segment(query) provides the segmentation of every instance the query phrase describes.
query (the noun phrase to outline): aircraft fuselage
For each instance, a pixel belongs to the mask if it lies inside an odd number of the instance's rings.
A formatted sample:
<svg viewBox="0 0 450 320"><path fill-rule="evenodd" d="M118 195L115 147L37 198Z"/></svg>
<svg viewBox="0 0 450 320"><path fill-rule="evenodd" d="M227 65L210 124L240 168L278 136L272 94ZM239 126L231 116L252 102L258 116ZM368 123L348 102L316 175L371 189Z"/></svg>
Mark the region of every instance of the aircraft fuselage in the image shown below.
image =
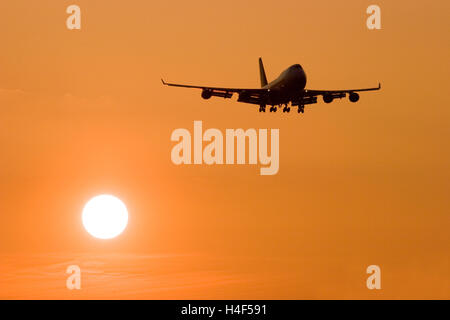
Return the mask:
<svg viewBox="0 0 450 320"><path fill-rule="evenodd" d="M272 105L284 104L288 103L294 99L298 99L302 94L306 86L307 79L305 73L303 69L299 64L295 64L290 67L281 73L280 76L262 88L270 90L269 100L267 104Z"/></svg>

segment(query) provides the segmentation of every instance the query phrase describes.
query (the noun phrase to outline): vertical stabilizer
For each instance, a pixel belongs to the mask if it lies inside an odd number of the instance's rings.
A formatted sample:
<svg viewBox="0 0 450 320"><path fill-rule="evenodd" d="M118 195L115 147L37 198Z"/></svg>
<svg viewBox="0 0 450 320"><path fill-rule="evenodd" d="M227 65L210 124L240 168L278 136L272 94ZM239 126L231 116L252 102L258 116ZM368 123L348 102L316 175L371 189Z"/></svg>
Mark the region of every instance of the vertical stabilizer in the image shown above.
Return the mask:
<svg viewBox="0 0 450 320"><path fill-rule="evenodd" d="M263 87L267 85L268 83L262 60L262 58L259 58L259 65L260 75L261 87Z"/></svg>

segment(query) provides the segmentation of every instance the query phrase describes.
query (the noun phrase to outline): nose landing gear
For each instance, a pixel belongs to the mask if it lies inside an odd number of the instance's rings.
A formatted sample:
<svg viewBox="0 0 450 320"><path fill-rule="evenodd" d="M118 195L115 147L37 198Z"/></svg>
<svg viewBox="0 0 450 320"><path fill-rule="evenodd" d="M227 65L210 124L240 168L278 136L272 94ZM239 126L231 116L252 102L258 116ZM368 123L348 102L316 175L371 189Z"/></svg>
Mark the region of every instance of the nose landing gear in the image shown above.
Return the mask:
<svg viewBox="0 0 450 320"><path fill-rule="evenodd" d="M284 108L283 107L283 112L285 112L289 113L290 111L290 106L289 108L286 104Z"/></svg>

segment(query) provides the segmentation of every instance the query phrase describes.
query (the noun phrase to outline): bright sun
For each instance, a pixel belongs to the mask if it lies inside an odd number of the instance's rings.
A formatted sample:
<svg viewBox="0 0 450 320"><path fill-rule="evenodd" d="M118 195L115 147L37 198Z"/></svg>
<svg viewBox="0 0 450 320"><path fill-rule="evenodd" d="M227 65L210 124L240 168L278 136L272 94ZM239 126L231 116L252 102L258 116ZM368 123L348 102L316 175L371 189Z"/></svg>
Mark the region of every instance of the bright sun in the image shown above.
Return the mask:
<svg viewBox="0 0 450 320"><path fill-rule="evenodd" d="M84 226L88 233L97 238L106 239L114 238L123 232L127 225L128 221L128 213L125 204L119 199L111 195L100 195L91 199L85 206L82 213L82 221Z"/></svg>

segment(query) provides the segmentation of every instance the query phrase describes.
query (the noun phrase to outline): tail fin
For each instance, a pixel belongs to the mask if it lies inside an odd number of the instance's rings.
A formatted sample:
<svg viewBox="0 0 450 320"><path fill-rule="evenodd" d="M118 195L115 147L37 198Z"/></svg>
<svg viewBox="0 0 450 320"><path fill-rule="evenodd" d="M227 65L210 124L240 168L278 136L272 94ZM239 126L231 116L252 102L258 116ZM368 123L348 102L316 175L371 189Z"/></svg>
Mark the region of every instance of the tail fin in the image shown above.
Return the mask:
<svg viewBox="0 0 450 320"><path fill-rule="evenodd" d="M263 87L267 85L268 83L265 72L262 60L262 58L259 58L259 65L260 75L261 87Z"/></svg>

